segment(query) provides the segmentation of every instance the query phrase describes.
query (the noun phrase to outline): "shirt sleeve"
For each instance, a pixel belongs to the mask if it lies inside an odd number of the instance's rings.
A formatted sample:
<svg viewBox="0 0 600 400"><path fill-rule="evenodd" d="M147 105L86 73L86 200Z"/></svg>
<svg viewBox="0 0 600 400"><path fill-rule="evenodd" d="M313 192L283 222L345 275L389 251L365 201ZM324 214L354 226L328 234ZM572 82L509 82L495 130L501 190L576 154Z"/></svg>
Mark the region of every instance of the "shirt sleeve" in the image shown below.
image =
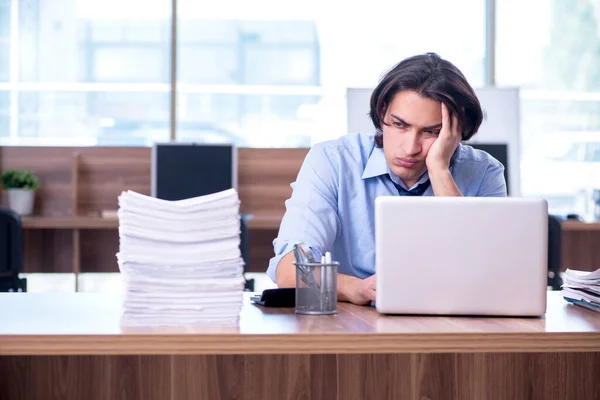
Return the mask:
<svg viewBox="0 0 600 400"><path fill-rule="evenodd" d="M504 166L499 162L495 163L491 163L487 166L481 183L478 191L476 197L507 197L507 187L504 175Z"/></svg>
<svg viewBox="0 0 600 400"><path fill-rule="evenodd" d="M323 252L330 251L339 231L340 221L338 215L337 200L338 177L335 156L329 157L324 146L318 144L312 147L305 159L295 182L291 184L293 190L291 198L286 201L286 212L282 220L277 238L273 242L275 256L270 261L266 274L276 283L276 269L281 259L293 250L293 246L300 242L306 243L311 249L316 259L320 259Z"/></svg>

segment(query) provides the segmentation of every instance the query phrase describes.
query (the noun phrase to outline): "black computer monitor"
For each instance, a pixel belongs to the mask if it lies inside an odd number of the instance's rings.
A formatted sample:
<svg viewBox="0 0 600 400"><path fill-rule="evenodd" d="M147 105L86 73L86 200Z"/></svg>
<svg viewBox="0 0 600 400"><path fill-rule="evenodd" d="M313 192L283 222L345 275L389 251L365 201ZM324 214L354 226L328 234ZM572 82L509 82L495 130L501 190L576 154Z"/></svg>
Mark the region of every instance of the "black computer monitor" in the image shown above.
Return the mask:
<svg viewBox="0 0 600 400"><path fill-rule="evenodd" d="M237 189L237 148L231 144L204 144L182 143L158 143L153 146L152 157L152 196L167 200L179 200L214 193L232 188Z"/></svg>
<svg viewBox="0 0 600 400"><path fill-rule="evenodd" d="M486 152L496 159L504 165L504 174L507 186L507 194L510 195L509 187L508 172L508 144L483 144L479 143L475 144L469 144L469 145L476 149L478 149Z"/></svg>

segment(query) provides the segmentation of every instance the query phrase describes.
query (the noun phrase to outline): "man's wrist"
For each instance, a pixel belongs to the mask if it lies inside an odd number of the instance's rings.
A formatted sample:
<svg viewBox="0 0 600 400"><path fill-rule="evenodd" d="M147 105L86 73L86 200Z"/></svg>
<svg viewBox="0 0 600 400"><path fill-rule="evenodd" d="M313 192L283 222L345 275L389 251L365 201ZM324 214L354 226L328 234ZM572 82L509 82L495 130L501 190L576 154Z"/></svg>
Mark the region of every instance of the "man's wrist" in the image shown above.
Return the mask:
<svg viewBox="0 0 600 400"><path fill-rule="evenodd" d="M449 169L446 169L439 169L429 170L428 172L432 188L435 196L464 196L456 184Z"/></svg>
<svg viewBox="0 0 600 400"><path fill-rule="evenodd" d="M361 279L356 277L344 274L338 274L337 288L338 294L338 300L341 301L351 302L356 294L356 285Z"/></svg>
<svg viewBox="0 0 600 400"><path fill-rule="evenodd" d="M446 178L449 176L451 177L449 166L440 166L432 168L428 168L428 173L429 177L434 179L437 178Z"/></svg>

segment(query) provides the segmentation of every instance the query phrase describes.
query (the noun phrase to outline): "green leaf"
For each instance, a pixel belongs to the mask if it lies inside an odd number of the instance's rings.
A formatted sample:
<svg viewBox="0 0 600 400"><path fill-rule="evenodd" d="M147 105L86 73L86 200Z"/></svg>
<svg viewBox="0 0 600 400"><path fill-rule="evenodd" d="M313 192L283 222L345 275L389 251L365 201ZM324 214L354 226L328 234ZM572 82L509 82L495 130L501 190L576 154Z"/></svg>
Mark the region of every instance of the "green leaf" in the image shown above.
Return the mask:
<svg viewBox="0 0 600 400"><path fill-rule="evenodd" d="M3 172L0 176L1 181L4 188L7 189L16 188L33 190L39 188L39 181L37 177L30 172L26 170L8 170Z"/></svg>

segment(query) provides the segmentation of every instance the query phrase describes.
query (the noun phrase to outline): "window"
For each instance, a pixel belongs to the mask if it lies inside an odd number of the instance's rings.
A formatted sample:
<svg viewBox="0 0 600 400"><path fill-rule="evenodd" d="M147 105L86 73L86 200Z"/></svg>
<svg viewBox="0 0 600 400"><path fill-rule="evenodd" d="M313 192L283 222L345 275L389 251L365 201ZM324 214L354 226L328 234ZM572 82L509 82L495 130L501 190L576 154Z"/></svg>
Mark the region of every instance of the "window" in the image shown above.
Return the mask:
<svg viewBox="0 0 600 400"><path fill-rule="evenodd" d="M600 160L597 156L597 150L600 145L600 49L600 3L589 0L562 0L521 2L516 0L504 0L497 3L497 85L521 86L521 145L522 149L521 176L522 194L532 196L539 196L548 199L551 212L563 213L576 212L587 214L592 189L600 188Z"/></svg>
<svg viewBox="0 0 600 400"><path fill-rule="evenodd" d="M138 0L21 0L0 3L0 144L39 145L145 145L157 140L166 141L169 137L169 128L170 1L158 0L146 3Z"/></svg>
<svg viewBox="0 0 600 400"><path fill-rule="evenodd" d="M390 2L382 0L345 4L342 11L315 0L299 3L271 0L224 0L217 2L179 0L178 4L177 33L177 139L200 141L232 141L241 146L281 147L306 146L347 133L345 92L348 87L375 86L383 72L405 57L433 50L458 65L475 87L483 84L485 48L485 0L468 0L455 4L440 0L425 0L418 2ZM171 0L20 0L0 3L0 144L71 145L147 145L170 138ZM448 15L452 17L452 28L448 28Z"/></svg>
<svg viewBox="0 0 600 400"><path fill-rule="evenodd" d="M210 5L191 0L180 0L178 4L178 126L177 137L182 140L233 141L242 146L273 147L306 146L347 133L345 92L347 87L375 86L382 73L407 56L434 50L456 63L475 87L482 85L485 50L484 1L470 0L457 4L436 0L417 2L390 2L379 0L368 3L345 3L342 18L339 11L314 0L304 2L301 8L289 2L270 0L224 0ZM449 13L457 16L453 21L453 29L447 30L445 16Z"/></svg>
<svg viewBox="0 0 600 400"><path fill-rule="evenodd" d="M364 3L346 3L342 11L313 0L303 2L301 7L297 3L269 0L225 0L211 4L188 0L179 0L178 5L178 138L182 140L217 140L234 141L242 146L275 147L306 146L347 133L345 92L347 87L374 87L382 73L407 56L434 50L451 60L463 71L474 86L483 85L485 46L484 0L470 0L455 4L437 0L417 2L389 2L380 0ZM452 29L447 28L447 15L453 15Z"/></svg>

